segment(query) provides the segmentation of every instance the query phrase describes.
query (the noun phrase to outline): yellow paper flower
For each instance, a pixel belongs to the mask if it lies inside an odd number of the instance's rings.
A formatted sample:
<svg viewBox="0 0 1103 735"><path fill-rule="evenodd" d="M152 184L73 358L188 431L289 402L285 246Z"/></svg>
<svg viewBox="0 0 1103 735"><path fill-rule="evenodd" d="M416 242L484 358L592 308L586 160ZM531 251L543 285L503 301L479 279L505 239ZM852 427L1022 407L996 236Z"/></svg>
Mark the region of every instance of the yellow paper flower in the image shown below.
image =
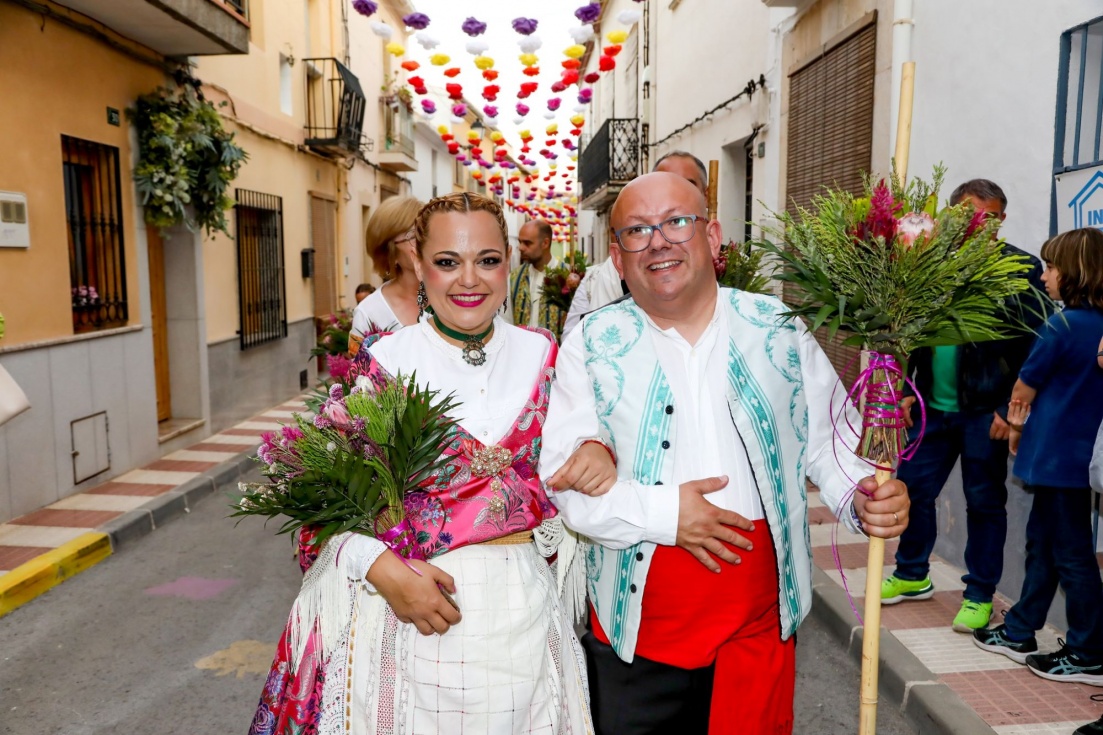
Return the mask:
<svg viewBox="0 0 1103 735"><path fill-rule="evenodd" d="M403 45L395 41L391 41L385 45L385 50L396 57L399 57L405 54L405 49Z"/></svg>
<svg viewBox="0 0 1103 735"><path fill-rule="evenodd" d="M441 135L449 134L451 132L449 126L442 124L437 127L437 132Z"/></svg>
<svg viewBox="0 0 1103 735"><path fill-rule="evenodd" d="M530 53L524 53L519 56L520 63L526 67L532 67L538 63L538 58L536 54Z"/></svg>
<svg viewBox="0 0 1103 735"><path fill-rule="evenodd" d="M430 60L431 64L437 66L443 66L449 63L451 59L447 54L439 53L431 55Z"/></svg>
<svg viewBox="0 0 1103 735"><path fill-rule="evenodd" d="M525 138L529 138L531 135L530 131L527 129L523 130L520 130L518 134L520 138L525 139Z"/></svg>
<svg viewBox="0 0 1103 735"><path fill-rule="evenodd" d="M473 141L480 139L480 134L476 131L468 131L468 139Z"/></svg>
<svg viewBox="0 0 1103 735"><path fill-rule="evenodd" d="M570 58L577 59L581 58L585 53L585 46L579 44L575 44L570 46L563 51L564 55Z"/></svg>
<svg viewBox="0 0 1103 735"><path fill-rule="evenodd" d="M558 134L558 128L557 123L553 123L547 126L546 131L549 136Z"/></svg>
<svg viewBox="0 0 1103 735"><path fill-rule="evenodd" d="M489 136L492 141L496 142L500 141L504 138L503 134L499 131L495 130Z"/></svg>
<svg viewBox="0 0 1103 735"><path fill-rule="evenodd" d="M480 55L475 58L474 62L477 68L483 71L493 68L495 61L490 57Z"/></svg>
<svg viewBox="0 0 1103 735"><path fill-rule="evenodd" d="M580 114L576 114L570 118L570 121L575 128L580 128L584 124L585 120L584 116Z"/></svg>
<svg viewBox="0 0 1103 735"><path fill-rule="evenodd" d="M621 30L616 30L608 33L606 37L611 44L622 44L628 37L628 32Z"/></svg>
<svg viewBox="0 0 1103 735"><path fill-rule="evenodd" d="M555 171L557 167L557 163L553 162L549 164L549 170L551 171Z"/></svg>

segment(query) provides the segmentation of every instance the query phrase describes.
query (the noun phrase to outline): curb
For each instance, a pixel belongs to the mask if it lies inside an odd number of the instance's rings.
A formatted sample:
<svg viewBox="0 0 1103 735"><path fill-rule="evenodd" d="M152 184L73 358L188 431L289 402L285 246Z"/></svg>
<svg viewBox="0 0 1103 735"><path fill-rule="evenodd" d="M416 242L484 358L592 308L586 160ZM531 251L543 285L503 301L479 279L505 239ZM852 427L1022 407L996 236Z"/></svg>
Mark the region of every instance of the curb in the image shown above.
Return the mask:
<svg viewBox="0 0 1103 735"><path fill-rule="evenodd" d="M995 730L932 672L887 629L882 628L879 658L879 698L881 704L890 704L901 710L921 735L996 735ZM853 659L861 662L864 627L858 625L845 592L819 568L813 567L813 599L812 612L846 648Z"/></svg>
<svg viewBox="0 0 1103 735"><path fill-rule="evenodd" d="M210 495L236 488L239 480L254 467L255 448L244 451L146 503L57 548L49 550L0 577L0 617L41 595L63 581L90 568L122 548L149 534L173 518L190 512L195 504Z"/></svg>

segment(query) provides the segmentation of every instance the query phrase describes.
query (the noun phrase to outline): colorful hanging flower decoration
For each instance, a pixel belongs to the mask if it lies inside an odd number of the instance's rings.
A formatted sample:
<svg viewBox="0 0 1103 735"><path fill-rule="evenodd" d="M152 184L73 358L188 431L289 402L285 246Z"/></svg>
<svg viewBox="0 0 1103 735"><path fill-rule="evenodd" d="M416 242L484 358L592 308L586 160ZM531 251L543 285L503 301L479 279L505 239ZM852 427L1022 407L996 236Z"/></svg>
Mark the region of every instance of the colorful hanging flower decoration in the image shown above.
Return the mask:
<svg viewBox="0 0 1103 735"><path fill-rule="evenodd" d="M615 30L608 33L606 37L609 42L613 44L622 44L627 40L629 33L623 30Z"/></svg>
<svg viewBox="0 0 1103 735"><path fill-rule="evenodd" d="M518 103L516 106L516 111L519 116L523 117L527 115L530 111L530 107L523 103Z"/></svg>
<svg viewBox="0 0 1103 735"><path fill-rule="evenodd" d="M578 99L581 104L589 104L592 100L593 92L592 88L584 88L579 92Z"/></svg>
<svg viewBox="0 0 1103 735"><path fill-rule="evenodd" d="M371 0L353 0L352 5L353 9L358 13L366 17L369 17L378 11L378 3Z"/></svg>
<svg viewBox="0 0 1103 735"><path fill-rule="evenodd" d="M579 78L579 73L574 70L566 70L561 77L561 82L566 85L572 85L578 82Z"/></svg>
<svg viewBox="0 0 1103 735"><path fill-rule="evenodd" d="M486 116L490 118L496 118L498 114L498 107L490 105L483 106L483 111Z"/></svg>
<svg viewBox="0 0 1103 735"><path fill-rule="evenodd" d="M498 77L498 72L495 70L489 69L483 71L482 74L483 77L486 81L491 82L495 81Z"/></svg>
<svg viewBox="0 0 1103 735"><path fill-rule="evenodd" d="M614 57L620 53L623 47L619 45L611 45L603 47L603 53L605 56Z"/></svg>
<svg viewBox="0 0 1103 735"><path fill-rule="evenodd" d="M453 78L457 76L461 73L461 69L458 67L451 67L443 72L446 77Z"/></svg>
<svg viewBox="0 0 1103 735"><path fill-rule="evenodd" d="M425 113L430 115L435 113L437 108L435 102L430 99L422 99L420 102L422 109Z"/></svg>
<svg viewBox="0 0 1103 735"><path fill-rule="evenodd" d="M576 44L584 44L594 37L594 32L591 26L587 25L583 25L569 29L569 33Z"/></svg>
<svg viewBox="0 0 1103 735"><path fill-rule="evenodd" d="M447 143L447 147L450 154L455 155L459 153L460 147L459 143L452 141Z"/></svg>
<svg viewBox="0 0 1103 735"><path fill-rule="evenodd" d="M585 75L582 79L588 84L594 84L600 80L600 74L597 72L592 72Z"/></svg>
<svg viewBox="0 0 1103 735"><path fill-rule="evenodd" d="M478 39L466 42L465 49L469 54L475 56L480 56L489 48L489 44L485 40Z"/></svg>
<svg viewBox="0 0 1103 735"><path fill-rule="evenodd" d="M580 7L574 12L575 17L583 24L592 24L600 18L601 12L601 5L598 1Z"/></svg>
<svg viewBox="0 0 1103 735"><path fill-rule="evenodd" d="M550 90L554 93L558 94L566 90L566 85L561 81L557 81L550 86Z"/></svg>
<svg viewBox="0 0 1103 735"><path fill-rule="evenodd" d="M457 103L452 106L451 111L454 116L458 118L464 118L467 113L467 106L462 103Z"/></svg>
<svg viewBox="0 0 1103 735"><path fill-rule="evenodd" d="M476 37L484 33L487 28L487 24L478 20L473 17L468 17L461 26L463 32L472 37Z"/></svg>
<svg viewBox="0 0 1103 735"><path fill-rule="evenodd" d="M523 53L534 53L542 47L542 40L537 36L533 35L521 38L518 42L518 46Z"/></svg>
<svg viewBox="0 0 1103 735"><path fill-rule="evenodd" d="M393 35L393 29L388 24L374 20L370 25L372 32L376 35L386 40L390 40Z"/></svg>
<svg viewBox="0 0 1103 735"><path fill-rule="evenodd" d="M642 11L634 9L628 9L630 10L625 10L618 14L617 20L622 23L629 26L633 25L641 20L642 16Z"/></svg>
<svg viewBox="0 0 1103 735"><path fill-rule="evenodd" d="M538 62L538 57L534 54L528 53L524 53L519 56L519 60L521 64L525 67L530 67L535 66Z"/></svg>
<svg viewBox="0 0 1103 735"><path fill-rule="evenodd" d="M584 115L577 114L568 119L575 128L581 128L585 121Z"/></svg>
<svg viewBox="0 0 1103 735"><path fill-rule="evenodd" d="M497 85L485 85L482 94L483 98L489 102L493 102L497 99L497 95L500 93L500 87Z"/></svg>
<svg viewBox="0 0 1103 735"><path fill-rule="evenodd" d="M409 60L402 62L401 67L408 72L413 72L420 68L419 62L412 60Z"/></svg>
<svg viewBox="0 0 1103 735"><path fill-rule="evenodd" d="M430 58L430 63L435 66L443 66L449 63L452 59L446 54L439 53L433 54Z"/></svg>
<svg viewBox="0 0 1103 735"><path fill-rule="evenodd" d="M392 40L385 45L385 51L396 57L402 57L405 53L405 48L402 44Z"/></svg>
<svg viewBox="0 0 1103 735"><path fill-rule="evenodd" d="M554 123L547 126L546 130L547 136L555 136L558 132L558 125Z"/></svg>
<svg viewBox="0 0 1103 735"><path fill-rule="evenodd" d="M493 58L491 57L480 55L474 59L475 66L481 71L484 71L493 68L495 63Z"/></svg>
<svg viewBox="0 0 1103 735"><path fill-rule="evenodd" d="M540 71L539 66L531 66L523 69L522 73L527 76L534 77L539 75Z"/></svg>
<svg viewBox="0 0 1103 735"><path fill-rule="evenodd" d="M440 41L434 35L424 32L420 32L414 35L417 41L425 50L430 51L440 44Z"/></svg>
<svg viewBox="0 0 1103 735"><path fill-rule="evenodd" d="M430 18L423 13L418 12L414 12L403 17L402 19L406 26L418 30L424 30L430 23Z"/></svg>
<svg viewBox="0 0 1103 735"><path fill-rule="evenodd" d="M532 35L536 31L538 24L537 20L532 18L518 17L513 20L511 24L516 33L526 36Z"/></svg>
<svg viewBox="0 0 1103 735"><path fill-rule="evenodd" d="M536 82L525 82L520 85L520 90L517 98L523 99L526 98L537 91L539 84Z"/></svg>
<svg viewBox="0 0 1103 735"><path fill-rule="evenodd" d="M580 44L575 44L564 49L563 54L572 59L580 59L586 52L586 47Z"/></svg>
<svg viewBox="0 0 1103 735"><path fill-rule="evenodd" d="M599 69L603 72L608 72L615 69L616 63L613 57L606 55L602 55L599 59Z"/></svg>
<svg viewBox="0 0 1103 735"><path fill-rule="evenodd" d="M566 70L578 70L581 68L581 64L580 60L572 58L568 58L561 62L562 67Z"/></svg>
<svg viewBox="0 0 1103 735"><path fill-rule="evenodd" d="M457 101L462 100L463 94L462 85L455 83L449 83L445 85L446 92L450 99Z"/></svg>

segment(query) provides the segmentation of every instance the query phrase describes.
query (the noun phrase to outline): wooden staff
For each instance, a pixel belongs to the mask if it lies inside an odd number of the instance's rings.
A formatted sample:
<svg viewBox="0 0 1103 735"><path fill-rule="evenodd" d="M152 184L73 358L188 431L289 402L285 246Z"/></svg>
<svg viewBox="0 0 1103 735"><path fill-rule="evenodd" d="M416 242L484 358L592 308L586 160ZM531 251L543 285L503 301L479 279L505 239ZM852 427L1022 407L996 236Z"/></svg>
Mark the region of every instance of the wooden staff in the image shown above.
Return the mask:
<svg viewBox="0 0 1103 735"><path fill-rule="evenodd" d="M712 220L716 219L717 212L719 160L710 160L709 165L709 178L707 190L707 209L708 219Z"/></svg>
<svg viewBox="0 0 1103 735"><path fill-rule="evenodd" d="M884 539L870 536L867 564L861 678L859 735L875 735L878 695L879 655L881 604L881 585L884 561ZM902 69L899 114L895 155L894 160L897 174L902 185L906 177L909 153L912 122L915 62L904 62ZM893 478L893 472L879 469L874 473L878 486Z"/></svg>

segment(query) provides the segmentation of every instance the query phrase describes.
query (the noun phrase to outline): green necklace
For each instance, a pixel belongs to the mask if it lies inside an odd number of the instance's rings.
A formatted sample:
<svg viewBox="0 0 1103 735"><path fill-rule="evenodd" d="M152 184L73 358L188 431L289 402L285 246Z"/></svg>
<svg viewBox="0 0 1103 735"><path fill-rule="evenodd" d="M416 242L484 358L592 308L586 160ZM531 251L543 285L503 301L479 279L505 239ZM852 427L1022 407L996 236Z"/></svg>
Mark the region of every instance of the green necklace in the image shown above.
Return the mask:
<svg viewBox="0 0 1103 735"><path fill-rule="evenodd" d="M463 342L462 353L464 361L473 366L482 366L486 360L486 354L484 348L486 339L493 331L494 327L493 320L487 329L479 334L468 334L449 328L438 317L434 316L433 325L444 335Z"/></svg>

